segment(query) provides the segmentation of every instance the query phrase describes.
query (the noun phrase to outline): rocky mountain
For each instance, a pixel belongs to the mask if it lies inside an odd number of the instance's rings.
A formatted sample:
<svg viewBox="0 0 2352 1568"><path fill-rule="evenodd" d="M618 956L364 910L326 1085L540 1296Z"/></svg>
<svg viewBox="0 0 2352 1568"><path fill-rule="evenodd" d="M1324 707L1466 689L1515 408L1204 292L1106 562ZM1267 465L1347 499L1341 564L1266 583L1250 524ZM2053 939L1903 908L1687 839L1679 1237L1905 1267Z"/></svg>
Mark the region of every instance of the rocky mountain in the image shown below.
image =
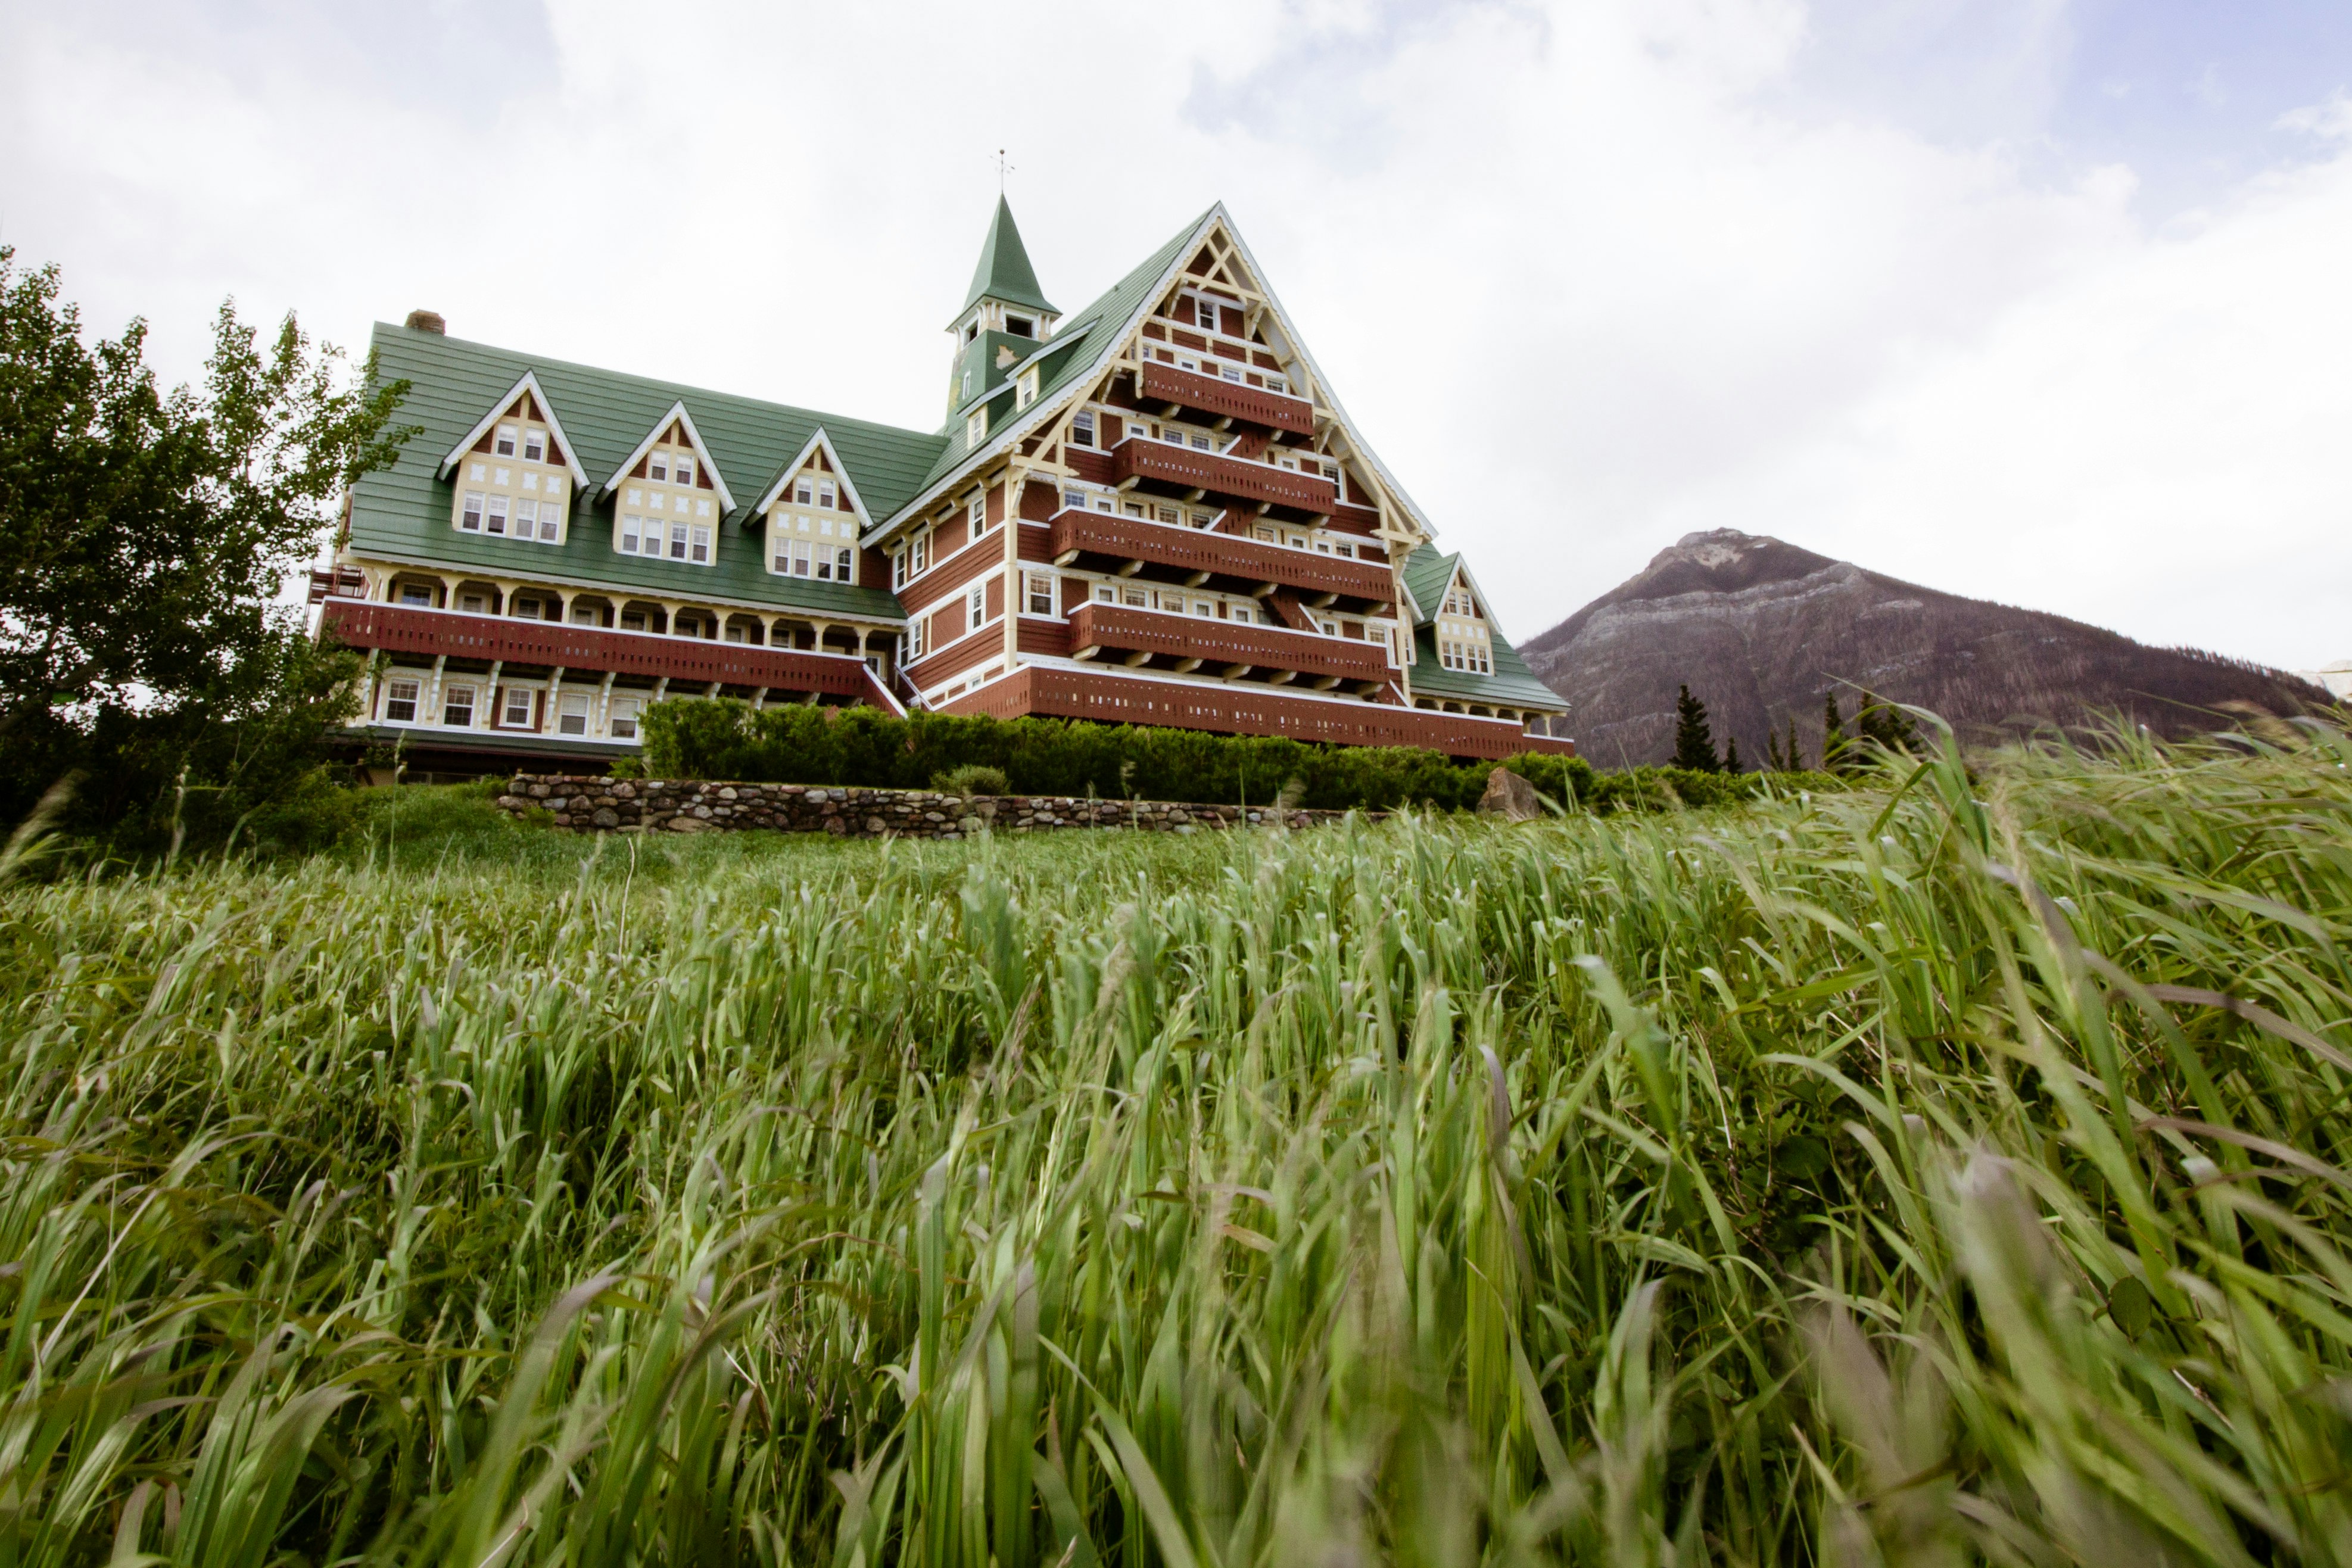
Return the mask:
<svg viewBox="0 0 2352 1568"><path fill-rule="evenodd" d="M1818 761L1824 693L1837 688L1851 732L1855 686L1940 713L1967 738L1982 740L2043 724L2077 725L2115 710L2170 737L2225 724L2226 705L2250 704L2279 715L2326 705L2326 692L2289 674L2196 650L2158 648L2063 617L1921 588L1766 537L1724 529L1685 536L1632 579L1518 647L1532 671L1572 705L1569 724L1583 755L1601 767L1664 761L1672 755L1676 687L1685 682L1706 705L1717 746L1736 736L1743 763L1761 764L1769 737L1796 721L1807 760Z"/></svg>

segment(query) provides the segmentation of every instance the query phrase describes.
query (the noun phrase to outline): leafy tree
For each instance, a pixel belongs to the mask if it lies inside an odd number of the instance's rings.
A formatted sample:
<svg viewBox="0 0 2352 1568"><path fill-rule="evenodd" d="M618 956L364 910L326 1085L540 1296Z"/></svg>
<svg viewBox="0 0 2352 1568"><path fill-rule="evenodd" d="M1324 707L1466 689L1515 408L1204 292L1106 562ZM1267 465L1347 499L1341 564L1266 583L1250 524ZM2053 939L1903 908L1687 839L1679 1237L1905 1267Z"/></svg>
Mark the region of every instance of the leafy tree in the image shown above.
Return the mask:
<svg viewBox="0 0 2352 1568"><path fill-rule="evenodd" d="M320 726L350 673L348 662L325 665L302 634L299 613L273 602L282 580L315 550L339 497L362 473L390 464L415 432L391 423L406 382L349 384L341 351L310 341L289 314L268 342L222 305L202 387L163 391L143 358L146 324L135 319L117 339L85 341L79 308L61 301L58 269L18 270L13 249L0 246L0 809L18 816L53 779L73 769L89 776L76 825L90 830L144 816L168 794L176 816L192 789L252 811L317 761Z"/></svg>
<svg viewBox="0 0 2352 1568"><path fill-rule="evenodd" d="M1721 770L1722 763L1715 749L1705 704L1693 696L1686 684L1677 689L1675 742L1673 766L1696 771L1709 772Z"/></svg>
<svg viewBox="0 0 2352 1568"><path fill-rule="evenodd" d="M1824 732L1822 752L1822 768L1825 771L1840 771L1849 768L1852 760L1846 756L1851 745L1840 712L1835 689L1825 693L1823 723Z"/></svg>

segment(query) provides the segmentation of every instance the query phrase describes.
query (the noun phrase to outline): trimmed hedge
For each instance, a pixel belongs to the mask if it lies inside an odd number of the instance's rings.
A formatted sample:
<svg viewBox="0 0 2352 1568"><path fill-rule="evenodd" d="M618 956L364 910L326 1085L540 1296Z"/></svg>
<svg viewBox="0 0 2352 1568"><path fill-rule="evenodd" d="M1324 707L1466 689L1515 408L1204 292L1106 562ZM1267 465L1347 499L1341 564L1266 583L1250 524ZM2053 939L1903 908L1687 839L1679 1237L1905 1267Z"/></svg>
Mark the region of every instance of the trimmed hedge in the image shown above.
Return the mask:
<svg viewBox="0 0 2352 1568"><path fill-rule="evenodd" d="M1419 748L1327 747L1292 740L1029 717L1005 720L917 713L902 720L867 707L829 708L801 705L757 710L736 699L675 699L650 706L643 716L646 768L653 777L914 789L961 768L984 767L1002 770L1013 793L1265 805L1294 779L1302 791L1292 803L1312 809L1391 809L1407 803L1449 810L1469 809L1483 795L1493 764L1454 762L1441 752ZM1528 753L1505 763L1554 800L1596 811L1717 805L1754 798L1768 776L1787 788L1841 789L1841 781L1827 775L1714 774L1664 768L1601 774L1582 759Z"/></svg>

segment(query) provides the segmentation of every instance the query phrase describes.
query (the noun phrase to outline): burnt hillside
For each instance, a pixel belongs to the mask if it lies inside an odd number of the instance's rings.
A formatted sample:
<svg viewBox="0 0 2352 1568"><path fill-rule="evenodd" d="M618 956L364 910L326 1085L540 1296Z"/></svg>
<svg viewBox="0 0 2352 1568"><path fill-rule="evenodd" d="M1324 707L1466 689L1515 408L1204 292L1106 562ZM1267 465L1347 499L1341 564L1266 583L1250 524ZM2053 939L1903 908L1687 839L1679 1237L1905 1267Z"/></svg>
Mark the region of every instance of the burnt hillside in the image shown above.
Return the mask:
<svg viewBox="0 0 2352 1568"><path fill-rule="evenodd" d="M1519 648L1532 670L1572 706L1569 722L1584 755L1598 766L1664 761L1672 753L1675 689L1685 681L1708 707L1717 743L1737 736L1743 762L1762 763L1768 734L1796 719L1809 759L1818 759L1823 694L1840 688L1842 710L1853 710L1848 683L1943 714L1966 737L1982 739L2041 724L2076 725L2103 711L2121 711L2168 737L2215 727L2219 705L2247 702L2280 714L2326 705L2326 693L2285 673L2194 650L2154 648L2113 632L2053 615L1920 588L1770 538L1726 529L1686 536L1635 576Z"/></svg>

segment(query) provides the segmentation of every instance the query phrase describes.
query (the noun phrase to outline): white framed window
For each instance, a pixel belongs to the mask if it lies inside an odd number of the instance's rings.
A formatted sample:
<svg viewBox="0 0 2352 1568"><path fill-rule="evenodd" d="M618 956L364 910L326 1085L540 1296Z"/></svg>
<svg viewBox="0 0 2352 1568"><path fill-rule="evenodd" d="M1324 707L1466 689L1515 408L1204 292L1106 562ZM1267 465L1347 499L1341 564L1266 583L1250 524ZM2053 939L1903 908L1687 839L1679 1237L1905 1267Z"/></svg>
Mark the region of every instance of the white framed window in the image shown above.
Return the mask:
<svg viewBox="0 0 2352 1568"><path fill-rule="evenodd" d="M836 547L835 553L835 580L845 583L854 580L855 562L853 551L847 548Z"/></svg>
<svg viewBox="0 0 2352 1568"><path fill-rule="evenodd" d="M668 476L668 454L657 450L649 454L647 476L652 480L667 482Z"/></svg>
<svg viewBox="0 0 2352 1568"><path fill-rule="evenodd" d="M1064 490L1062 494L1062 506L1065 510L1087 510L1087 497L1084 491L1072 488Z"/></svg>
<svg viewBox="0 0 2352 1568"><path fill-rule="evenodd" d="M429 587L416 584L404 584L400 591L400 603L405 607L434 608L434 592Z"/></svg>
<svg viewBox="0 0 2352 1568"><path fill-rule="evenodd" d="M1342 558L1352 559L1355 553L1353 544L1347 542L1342 541L1334 543L1334 550L1337 555Z"/></svg>
<svg viewBox="0 0 2352 1568"><path fill-rule="evenodd" d="M1071 444L1090 448L1097 445L1096 414L1090 410L1078 412L1073 418L1070 439Z"/></svg>
<svg viewBox="0 0 2352 1568"><path fill-rule="evenodd" d="M791 559L791 571L793 575L806 577L811 574L810 545L805 540L793 540Z"/></svg>
<svg viewBox="0 0 2352 1568"><path fill-rule="evenodd" d="M522 455L527 461L541 462L545 461L546 437L543 432L536 429L524 433Z"/></svg>
<svg viewBox="0 0 2352 1568"><path fill-rule="evenodd" d="M925 651L925 628L927 623L924 618L919 616L909 622L906 639L907 645L906 661L911 663L923 657Z"/></svg>
<svg viewBox="0 0 2352 1568"><path fill-rule="evenodd" d="M1183 431L1174 426L1164 426L1160 432L1162 439L1168 443L1181 446L1184 445L1186 438Z"/></svg>
<svg viewBox="0 0 2352 1568"><path fill-rule="evenodd" d="M512 457L516 455L517 427L513 425L500 425L497 431L494 443L494 453L499 456Z"/></svg>
<svg viewBox="0 0 2352 1568"><path fill-rule="evenodd" d="M688 529L686 524L679 523L669 526L669 559L687 559Z"/></svg>
<svg viewBox="0 0 2352 1568"><path fill-rule="evenodd" d="M967 509L971 533L976 537L986 529L988 525L985 493L976 493L969 501Z"/></svg>
<svg viewBox="0 0 2352 1568"><path fill-rule="evenodd" d="M623 516L619 549L622 553L636 554L639 550L641 533L642 518L634 513Z"/></svg>
<svg viewBox="0 0 2352 1568"><path fill-rule="evenodd" d="M1227 362L1221 362L1218 367L1222 379L1226 382L1238 384L1244 381L1244 373L1239 366Z"/></svg>
<svg viewBox="0 0 2352 1568"><path fill-rule="evenodd" d="M444 711L442 721L445 726L456 727L471 727L474 722L476 689L472 685L460 684L446 685L443 693Z"/></svg>
<svg viewBox="0 0 2352 1568"><path fill-rule="evenodd" d="M531 722L533 694L530 689L520 687L510 687L506 690L500 722L502 726L509 727L529 727Z"/></svg>
<svg viewBox="0 0 2352 1568"><path fill-rule="evenodd" d="M817 487L817 505L824 508L838 509L838 492L835 481L827 479L819 481Z"/></svg>
<svg viewBox="0 0 2352 1568"><path fill-rule="evenodd" d="M611 737L616 739L635 739L637 735L637 721L641 700L632 696L613 698L608 727Z"/></svg>
<svg viewBox="0 0 2352 1568"><path fill-rule="evenodd" d="M930 561L931 533L928 529L916 537L912 543L910 571L918 576L929 568Z"/></svg>
<svg viewBox="0 0 2352 1568"><path fill-rule="evenodd" d="M1097 585L1094 591L1095 601L1105 603L1116 603L1116 593L1109 585Z"/></svg>
<svg viewBox="0 0 2352 1568"><path fill-rule="evenodd" d="M1016 387L1016 409L1024 409L1036 400L1039 383L1039 371L1034 368L1023 373Z"/></svg>
<svg viewBox="0 0 2352 1568"><path fill-rule="evenodd" d="M1269 371L1265 373L1265 379L1266 389L1287 395L1289 389L1286 378L1280 374Z"/></svg>
<svg viewBox="0 0 2352 1568"><path fill-rule="evenodd" d="M487 531L492 534L505 534L509 503L508 497L494 495L488 497Z"/></svg>
<svg viewBox="0 0 2352 1568"><path fill-rule="evenodd" d="M538 506L534 498L523 497L515 502L513 517L514 535L520 538L529 539L536 537Z"/></svg>
<svg viewBox="0 0 2352 1568"><path fill-rule="evenodd" d="M415 719L420 689L420 681L409 678L398 678L388 681L385 690L384 717L388 722L413 723Z"/></svg>
<svg viewBox="0 0 2352 1568"><path fill-rule="evenodd" d="M598 627L601 623L601 616L598 611L592 607L575 604L571 612L570 618L572 624L586 627Z"/></svg>
<svg viewBox="0 0 2352 1568"><path fill-rule="evenodd" d="M459 595L458 607L461 612L468 613L483 613L486 609L486 601L484 596L478 593L467 593Z"/></svg>
<svg viewBox="0 0 2352 1568"><path fill-rule="evenodd" d="M904 586L907 580L907 552L903 549L893 552L891 557L892 571L892 585L894 590Z"/></svg>
<svg viewBox="0 0 2352 1568"><path fill-rule="evenodd" d="M742 626L730 623L723 629L723 641L736 644L743 644L746 641L746 632Z"/></svg>
<svg viewBox="0 0 2352 1568"><path fill-rule="evenodd" d="M987 412L984 406L972 412L967 418L965 439L967 449L975 449L985 440L987 430Z"/></svg>
<svg viewBox="0 0 2352 1568"><path fill-rule="evenodd" d="M468 492L465 495L459 526L465 531L479 531L483 525L485 497L482 492Z"/></svg>
<svg viewBox="0 0 2352 1568"><path fill-rule="evenodd" d="M793 486L793 499L796 504L803 506L814 504L814 487L813 480L803 476L796 480Z"/></svg>
<svg viewBox="0 0 2352 1568"><path fill-rule="evenodd" d="M1202 618L1215 618L1216 607L1213 601L1195 601L1192 605L1193 614Z"/></svg>
<svg viewBox="0 0 2352 1568"><path fill-rule="evenodd" d="M966 632L977 631L984 623L985 611L985 594L984 584L975 583L968 592L966 602Z"/></svg>
<svg viewBox="0 0 2352 1568"><path fill-rule="evenodd" d="M1095 499L1094 510L1103 513L1115 513L1116 507L1112 497L1108 495L1097 495Z"/></svg>
<svg viewBox="0 0 2352 1568"><path fill-rule="evenodd" d="M1052 616L1055 612L1054 578L1049 574L1029 573L1025 575L1028 612L1034 615Z"/></svg>
<svg viewBox="0 0 2352 1568"><path fill-rule="evenodd" d="M710 561L711 530L709 527L697 525L691 528L691 549L690 559L697 564L707 564Z"/></svg>
<svg viewBox="0 0 2352 1568"><path fill-rule="evenodd" d="M693 457L679 453L673 462L673 483L682 486L689 486L695 483L695 465Z"/></svg>
<svg viewBox="0 0 2352 1568"><path fill-rule="evenodd" d="M565 694L562 698L558 722L558 733L568 736L584 736L587 731L590 705L590 698L585 693Z"/></svg>

